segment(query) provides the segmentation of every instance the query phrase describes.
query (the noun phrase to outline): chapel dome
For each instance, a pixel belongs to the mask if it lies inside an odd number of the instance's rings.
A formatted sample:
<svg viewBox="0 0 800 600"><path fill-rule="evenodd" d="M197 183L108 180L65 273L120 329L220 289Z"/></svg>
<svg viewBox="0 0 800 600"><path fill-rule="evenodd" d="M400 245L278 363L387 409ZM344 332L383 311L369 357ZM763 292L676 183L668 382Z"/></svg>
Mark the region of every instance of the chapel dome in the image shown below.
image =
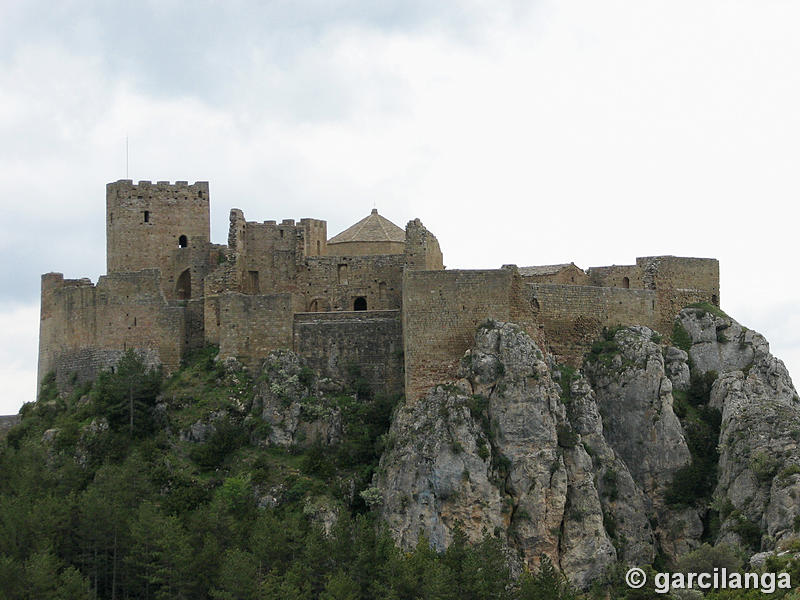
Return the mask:
<svg viewBox="0 0 800 600"><path fill-rule="evenodd" d="M405 231L378 213L377 209L372 209L371 214L327 241L328 254L344 256L349 255L365 255L402 254L405 250Z"/></svg>

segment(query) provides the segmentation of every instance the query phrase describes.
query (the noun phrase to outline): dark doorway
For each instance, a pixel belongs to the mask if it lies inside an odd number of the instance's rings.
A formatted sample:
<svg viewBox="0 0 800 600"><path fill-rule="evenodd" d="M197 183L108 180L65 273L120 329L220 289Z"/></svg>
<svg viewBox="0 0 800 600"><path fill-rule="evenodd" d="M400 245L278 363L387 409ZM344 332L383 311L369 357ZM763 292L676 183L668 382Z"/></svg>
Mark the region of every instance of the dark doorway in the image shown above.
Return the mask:
<svg viewBox="0 0 800 600"><path fill-rule="evenodd" d="M188 245L188 240L186 235L180 235L178 243L180 248L186 248Z"/></svg>
<svg viewBox="0 0 800 600"><path fill-rule="evenodd" d="M367 310L367 303L366 298L362 297L357 297L354 302L354 311L363 311Z"/></svg>
<svg viewBox="0 0 800 600"><path fill-rule="evenodd" d="M623 283L622 287L627 289L630 288L630 281L628 277L624 277L623 279Z"/></svg>
<svg viewBox="0 0 800 600"><path fill-rule="evenodd" d="M176 294L178 299L187 300L191 298L191 278L189 269L187 269L182 272L177 281Z"/></svg>

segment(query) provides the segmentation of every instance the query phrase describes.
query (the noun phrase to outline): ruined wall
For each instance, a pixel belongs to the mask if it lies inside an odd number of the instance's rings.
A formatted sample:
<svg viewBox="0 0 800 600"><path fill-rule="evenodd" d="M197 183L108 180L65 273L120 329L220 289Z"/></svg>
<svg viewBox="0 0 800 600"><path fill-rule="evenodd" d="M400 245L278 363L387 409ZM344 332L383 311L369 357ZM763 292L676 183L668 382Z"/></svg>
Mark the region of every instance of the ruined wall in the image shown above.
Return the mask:
<svg viewBox="0 0 800 600"><path fill-rule="evenodd" d="M338 311L353 311L356 298L365 298L367 310L399 309L402 302L402 285L403 255L382 255L378 256L341 256L311 257L306 259L304 268L298 273L296 290L302 300L299 312Z"/></svg>
<svg viewBox="0 0 800 600"><path fill-rule="evenodd" d="M190 185L184 181L174 183L141 181L136 185L130 180L122 180L106 185L107 273L140 271L146 269L160 269L163 274L163 290L167 298L178 297L177 282L182 272L194 266L191 277L192 297L199 297L202 293L202 278L209 251L210 231L208 182L200 182Z"/></svg>
<svg viewBox="0 0 800 600"><path fill-rule="evenodd" d="M477 326L488 319L508 321L513 317L511 297L513 274L510 269L497 270L405 271L403 281L404 294L402 316L405 357L405 382L406 397L413 402L432 385L454 379L459 362L465 351L472 346Z"/></svg>
<svg viewBox="0 0 800 600"><path fill-rule="evenodd" d="M658 324L659 330L670 335L675 315L686 305L697 302L708 302L719 307L719 264L716 259L664 256L637 258L637 265L642 270L644 287L657 290Z"/></svg>
<svg viewBox="0 0 800 600"><path fill-rule="evenodd" d="M658 326L657 293L651 290L640 290L604 287L545 284L528 284L525 291L533 318L543 326L548 351L555 355L559 360L577 367L593 340L599 336L603 328L619 325L642 325L654 328Z"/></svg>
<svg viewBox="0 0 800 600"><path fill-rule="evenodd" d="M405 260L406 270L439 270L444 269L443 258L437 239L431 232L426 229L418 218L408 222L406 229Z"/></svg>
<svg viewBox="0 0 800 600"><path fill-rule="evenodd" d="M166 301L161 292L159 270L146 270L133 273L115 273L100 278L96 286L87 279L65 281L59 272L42 276L42 301L40 327L38 381L51 372L55 372L58 384L63 387L74 371L78 381L93 379L99 371L113 365L126 350L135 349L151 364L163 364L168 371L176 369L185 350L201 345L203 341L202 318L202 300Z"/></svg>
<svg viewBox="0 0 800 600"><path fill-rule="evenodd" d="M402 392L403 346L401 331L400 310L371 310L367 311L328 313L303 313L294 315L294 350L304 358L309 366L320 375L348 381L355 366L361 375L365 378L375 392L393 395Z"/></svg>
<svg viewBox="0 0 800 600"><path fill-rule="evenodd" d="M649 289L704 290L716 295L715 305L719 306L719 262L715 259L667 256L657 256L653 257L637 257L637 265L642 271L643 275L644 287Z"/></svg>
<svg viewBox="0 0 800 600"><path fill-rule="evenodd" d="M644 285L642 269L637 265L612 265L614 266L593 267L586 270L591 285L602 287L612 287L636 289L644 289Z"/></svg>
<svg viewBox="0 0 800 600"><path fill-rule="evenodd" d="M307 218L300 219L300 227L303 233L303 239L302 256L323 256L327 254L327 221Z"/></svg>
<svg viewBox="0 0 800 600"><path fill-rule="evenodd" d="M283 348L289 349L293 348L293 307L291 294L249 295L236 292L225 292L218 296L220 316L219 336L220 358L235 357L251 368L259 368L262 359L272 350Z"/></svg>
<svg viewBox="0 0 800 600"><path fill-rule="evenodd" d="M574 285L590 285L591 283L588 275L581 269L573 264L549 273L539 273L535 272L536 268L527 268L531 270L527 273L526 268L519 269L522 278L525 283L544 283Z"/></svg>
<svg viewBox="0 0 800 600"><path fill-rule="evenodd" d="M280 293L292 290L297 270L299 231L293 220L284 220L280 225L273 221L259 222L246 222L240 251L237 255L237 265L241 272L241 292L249 294L267 294Z"/></svg>

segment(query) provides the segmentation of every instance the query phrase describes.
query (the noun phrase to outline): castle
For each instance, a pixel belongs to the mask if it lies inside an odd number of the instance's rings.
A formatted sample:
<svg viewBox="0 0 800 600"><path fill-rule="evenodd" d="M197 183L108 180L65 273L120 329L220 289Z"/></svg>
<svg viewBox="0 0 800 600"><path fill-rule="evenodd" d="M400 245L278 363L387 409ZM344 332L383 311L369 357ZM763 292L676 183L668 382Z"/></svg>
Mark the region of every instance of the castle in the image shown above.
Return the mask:
<svg viewBox="0 0 800 600"><path fill-rule="evenodd" d="M620 323L647 325L668 338L678 309L693 302L719 303L719 265L716 259L665 256L638 258L634 265L589 268L585 271L572 264L531 267L508 265L492 270L445 270L438 240L415 218L402 230L375 211L345 231L328 240L326 221L311 219L251 222L237 209L231 209L228 245L211 244L208 182L160 182L120 180L106 186L107 273L94 284L88 279L65 279L60 272L42 275L38 379L52 372L60 386L94 378L101 369L111 368L127 349L135 349L149 362L174 371L187 352L207 344L218 344L220 358L234 357L254 368L274 349L292 349L320 374L341 377L355 365L376 390L416 397L431 385L453 378L478 325L488 319L516 322L559 359L575 365L602 328Z"/></svg>

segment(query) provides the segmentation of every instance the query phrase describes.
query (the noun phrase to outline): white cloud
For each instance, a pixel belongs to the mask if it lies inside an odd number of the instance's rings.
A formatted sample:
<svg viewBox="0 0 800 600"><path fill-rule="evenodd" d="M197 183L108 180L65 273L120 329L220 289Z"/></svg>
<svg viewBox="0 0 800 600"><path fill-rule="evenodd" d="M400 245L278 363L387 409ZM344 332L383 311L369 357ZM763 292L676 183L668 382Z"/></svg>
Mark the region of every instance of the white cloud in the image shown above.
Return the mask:
<svg viewBox="0 0 800 600"><path fill-rule="evenodd" d="M799 187L794 171L799 158L800 40L794 33L800 5L786 2L595 2L587 1L527 3L419 3L377 10L359 2L341 2L333 12L320 2L301 9L258 9L261 18L247 20L235 13L199 13L177 33L171 20L181 3L166 5L146 15L150 25L110 37L116 17L100 4L77 15L73 29L46 35L55 25L19 10L7 13L0 58L0 184L2 277L20 284L5 288L4 299L31 302L38 297L38 273L51 270L96 278L104 269L104 183L125 177L125 135L130 139L130 178L211 181L212 237L225 242L228 208L241 207L250 219L327 218L331 236L364 216L373 204L398 224L417 216L439 237L448 267L472 268L574 261L581 266L632 263L636 256L662 253L720 258L723 308L764 334L793 371L800 374L800 326L797 322L800 288L791 278Z"/></svg>
<svg viewBox="0 0 800 600"><path fill-rule="evenodd" d="M23 403L35 400L36 389L37 347L39 316L39 305L3 305L0 309L0 380L2 387L0 394L0 415L16 414Z"/></svg>

